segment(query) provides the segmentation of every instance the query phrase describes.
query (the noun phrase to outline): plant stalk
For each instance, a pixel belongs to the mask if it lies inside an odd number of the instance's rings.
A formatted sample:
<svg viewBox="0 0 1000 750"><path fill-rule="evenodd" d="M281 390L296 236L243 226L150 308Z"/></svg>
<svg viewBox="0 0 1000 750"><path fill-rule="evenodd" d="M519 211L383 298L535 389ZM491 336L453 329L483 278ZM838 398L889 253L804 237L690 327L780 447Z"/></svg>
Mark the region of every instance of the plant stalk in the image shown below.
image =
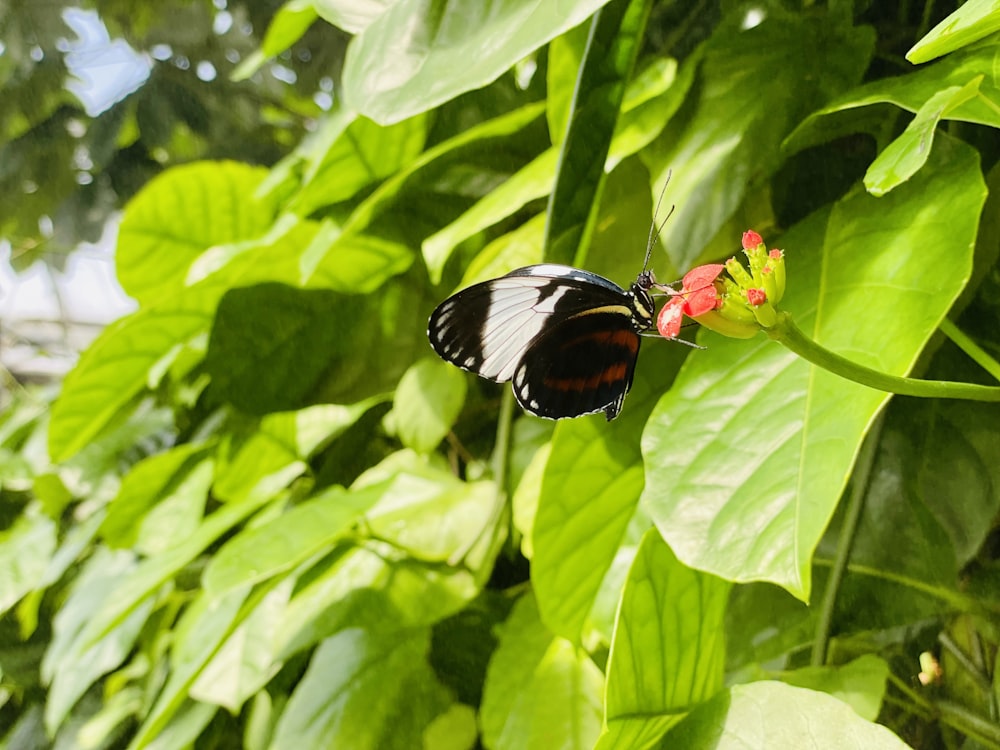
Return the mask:
<svg viewBox="0 0 1000 750"><path fill-rule="evenodd" d="M770 338L777 341L802 358L839 376L874 389L899 395L928 398L945 398L992 402L1000 402L1000 387L947 381L925 380L891 375L861 365L825 349L802 332L787 312L779 312L777 323L766 331Z"/></svg>

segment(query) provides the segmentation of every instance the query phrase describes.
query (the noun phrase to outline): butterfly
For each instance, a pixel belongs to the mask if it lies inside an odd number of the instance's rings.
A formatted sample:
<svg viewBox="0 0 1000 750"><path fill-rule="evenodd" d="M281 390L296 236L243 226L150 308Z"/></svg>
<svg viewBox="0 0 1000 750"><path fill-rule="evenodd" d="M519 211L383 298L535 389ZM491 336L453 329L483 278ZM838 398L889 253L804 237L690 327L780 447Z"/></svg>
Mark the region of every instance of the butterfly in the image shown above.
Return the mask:
<svg viewBox="0 0 1000 750"><path fill-rule="evenodd" d="M494 382L512 381L515 398L527 412L541 417L559 419L603 412L609 422L619 414L633 379L642 334L653 326L656 309L649 290L658 286L651 271L644 269L627 290L592 272L558 264L540 264L517 269L503 276L465 288L442 302L430 316L427 335L436 353L446 361Z"/></svg>

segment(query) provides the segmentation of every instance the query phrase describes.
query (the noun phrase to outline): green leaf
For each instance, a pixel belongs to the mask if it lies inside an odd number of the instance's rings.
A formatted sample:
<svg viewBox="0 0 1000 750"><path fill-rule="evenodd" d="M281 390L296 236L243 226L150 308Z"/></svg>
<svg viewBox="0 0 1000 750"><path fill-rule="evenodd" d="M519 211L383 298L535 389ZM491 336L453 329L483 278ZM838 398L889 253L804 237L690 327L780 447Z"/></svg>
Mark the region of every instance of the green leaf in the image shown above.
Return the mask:
<svg viewBox="0 0 1000 750"><path fill-rule="evenodd" d="M412 313L421 289L401 283L367 296L347 295L319 289L304 290L281 284L264 284L231 290L220 301L212 329L205 365L219 396L247 413L258 414L293 409L320 402L355 402L389 390L408 363L405 353L425 345L425 322Z"/></svg>
<svg viewBox="0 0 1000 750"><path fill-rule="evenodd" d="M681 747L693 750L742 750L748 747L764 748L783 747L806 750L905 750L908 746L888 729L860 718L848 705L826 694L773 682L758 682L733 686L708 703L697 709L669 734L667 740L672 747Z"/></svg>
<svg viewBox="0 0 1000 750"><path fill-rule="evenodd" d="M391 455L361 475L351 488L363 487L375 482L381 484L388 482L380 499L366 515L366 524L373 536L407 552L411 556L424 562L448 562L478 569L483 563L483 554L489 554L479 543L497 516L497 495L495 485L489 481L466 482L456 478L452 472L429 463L410 451L404 450Z"/></svg>
<svg viewBox="0 0 1000 750"><path fill-rule="evenodd" d="M568 131L562 143L556 179L548 206L545 238L543 243L545 259L552 262L580 265L585 258L597 211L604 178L604 166L624 96L627 82L631 76L651 7L651 0L615 0L599 10L593 18L586 48L574 91Z"/></svg>
<svg viewBox="0 0 1000 750"><path fill-rule="evenodd" d="M530 679L535 669L554 640L554 636L542 625L534 596L530 593L518 599L506 621L501 627L499 644L491 659L485 683L480 716L485 747L495 748L515 702L519 691Z"/></svg>
<svg viewBox="0 0 1000 750"><path fill-rule="evenodd" d="M152 707L146 713L143 722L130 743L129 750L137 750L154 744L157 737L163 735L165 726L177 727L175 716L180 711L184 720L183 708L188 700L188 691L205 666L218 651L224 641L237 625L248 591L240 588L223 597L216 597L202 591L185 610L173 633L174 647L172 651L169 676ZM187 718L197 724L198 714Z"/></svg>
<svg viewBox="0 0 1000 750"><path fill-rule="evenodd" d="M296 579L290 577L263 595L246 617L241 617L238 626L232 630L199 673L187 692L191 698L227 708L232 714L237 714L246 700L265 686L282 665L274 656L275 633L280 623ZM196 637L203 638L199 632Z"/></svg>
<svg viewBox="0 0 1000 750"><path fill-rule="evenodd" d="M979 94L979 86L983 79L982 74L961 87L955 86L944 89L933 95L918 111L903 133L890 144L869 167L864 179L865 186L875 197L880 197L908 179L925 164L930 152L938 122L956 108Z"/></svg>
<svg viewBox="0 0 1000 750"><path fill-rule="evenodd" d="M422 746L422 733L434 717L444 711L448 704L447 694L426 662L430 633L423 628L385 636L351 627L330 637L317 648L304 675L295 688L278 722L271 746L275 750L305 750L338 747L393 750Z"/></svg>
<svg viewBox="0 0 1000 750"><path fill-rule="evenodd" d="M349 492L339 487L333 487L298 505L262 526L247 528L232 538L213 557L203 577L203 585L207 591L217 596L225 594L233 589L258 583L295 567L312 556L329 547L377 501L385 489L377 485L361 490Z"/></svg>
<svg viewBox="0 0 1000 750"><path fill-rule="evenodd" d="M275 639L275 652L284 658L308 648L344 628L357 627L391 633L404 629L431 625L456 613L475 597L479 590L472 574L465 570L433 563L427 564L402 556L398 549L383 543L369 541L362 547L351 547L343 543L299 580L294 595L284 611L284 619Z"/></svg>
<svg viewBox="0 0 1000 750"><path fill-rule="evenodd" d="M201 352L219 298L231 287L267 279L299 283L298 256L316 233L316 224L296 224L276 238L252 244L201 281L106 328L82 355L76 366L65 378L60 396L53 406L49 431L49 450L53 461L62 461L76 453L112 424L116 417L143 388L155 384L175 359L188 348Z"/></svg>
<svg viewBox="0 0 1000 750"><path fill-rule="evenodd" d="M378 216L384 212L405 193L417 189L419 183L426 183L455 163L466 164L476 154L497 151L503 143L519 135L544 113L544 102L537 102L519 108L465 130L428 150L379 186L350 216L346 228L356 231L366 228ZM432 274L432 281L437 284L441 278Z"/></svg>
<svg viewBox="0 0 1000 750"><path fill-rule="evenodd" d="M309 455L308 433L311 425L304 428L302 436L299 432L300 417L309 410L269 415L261 420L258 426L244 441L240 441L234 455L226 455L219 463L213 488L213 496L230 504L239 503L245 500L270 500L307 469L305 460ZM306 444L300 446L300 437Z"/></svg>
<svg viewBox="0 0 1000 750"><path fill-rule="evenodd" d="M919 64L954 51L971 44L991 34L1000 29L1000 11L995 0L968 0L940 22L907 52L906 57L911 63Z"/></svg>
<svg viewBox="0 0 1000 750"><path fill-rule="evenodd" d="M11 526L0 533L0 614L4 613L40 584L45 574L56 546L56 524L41 512L37 506L31 506L29 510L17 517Z"/></svg>
<svg viewBox="0 0 1000 750"><path fill-rule="evenodd" d="M259 50L246 57L231 75L231 79L237 82L246 80L259 70L266 60L281 53L297 42L317 18L317 14L313 0L289 0L273 15Z"/></svg>
<svg viewBox="0 0 1000 750"><path fill-rule="evenodd" d="M143 517L162 500L178 490L192 474L196 467L204 464L211 467L211 461L202 457L206 446L198 443L189 443L176 446L162 453L151 456L137 463L123 480L118 493L108 506L100 531L102 538L110 547L123 548L133 545L138 537Z"/></svg>
<svg viewBox="0 0 1000 750"><path fill-rule="evenodd" d="M377 291L392 277L405 272L413 264L414 252L404 244L365 234L343 233L330 222L323 222L312 241L302 252L301 264L302 278L308 287L323 288L348 294L368 294Z"/></svg>
<svg viewBox="0 0 1000 750"><path fill-rule="evenodd" d="M42 663L42 678L50 683L45 706L45 726L50 735L59 727L77 701L98 678L120 665L132 650L140 631L154 604L152 596L134 601L127 614L102 633L100 640L91 638L91 624L96 614L113 602L119 594L121 578L135 573L134 555L98 548L84 567L74 584L70 595L54 619L54 637Z"/></svg>
<svg viewBox="0 0 1000 750"><path fill-rule="evenodd" d="M643 485L643 470L639 443L642 427L662 391L661 382L669 382L685 353L681 348L653 340L641 351L635 381L621 416L609 425L601 415L556 424L550 457L546 468L532 534L532 579L543 621L555 633L579 643L608 571L619 554L625 554L626 566L638 539L628 543L627 531L636 512ZM640 525L639 535L646 530Z"/></svg>
<svg viewBox="0 0 1000 750"><path fill-rule="evenodd" d="M145 307L184 289L191 264L209 248L259 237L267 231L275 217L275 207L270 201L254 199L254 191L266 173L261 169L233 162L198 162L168 170L149 182L127 206L120 226L116 256L117 276L125 291Z"/></svg>
<svg viewBox="0 0 1000 750"><path fill-rule="evenodd" d="M888 103L915 113L930 99L939 92L952 86L963 87L978 77L991 70L997 47L995 43L985 43L961 50L935 63L905 75L877 79L844 93L809 115L788 138L789 142L807 142L811 131L817 129L820 120L844 111L876 104ZM979 85L979 94L946 113L946 119L990 125L995 128L1000 127L1000 114L992 103L1000 99L1000 88L988 73ZM883 128L885 114L881 114Z"/></svg>
<svg viewBox="0 0 1000 750"><path fill-rule="evenodd" d="M484 746L498 750L547 750L551 748L592 748L600 730L600 709L603 680L600 672L586 654L575 648L566 640L552 636L540 622L533 597L529 595L519 600L501 631L500 642L491 660L484 689L481 717Z"/></svg>
<svg viewBox="0 0 1000 750"><path fill-rule="evenodd" d="M393 403L393 409L389 417L402 444L420 453L428 453L434 450L451 430L464 405L468 378L460 370L439 360L427 358L419 361L410 367L399 381Z"/></svg>
<svg viewBox="0 0 1000 750"><path fill-rule="evenodd" d="M879 714L886 688L886 682L890 672L888 664L882 659L872 654L867 654L839 667L808 667L781 674L781 680L787 684L824 692L836 697L848 705L860 716L869 721L875 721Z"/></svg>
<svg viewBox="0 0 1000 750"><path fill-rule="evenodd" d="M303 172L301 186L289 203L288 209L306 217L320 208L352 198L362 189L393 174L417 157L423 149L428 129L428 116L418 115L391 126L383 126L357 115L345 129L340 117L329 117L326 125L311 138L305 141L289 159L295 166L301 159Z"/></svg>
<svg viewBox="0 0 1000 750"><path fill-rule="evenodd" d="M653 200L671 171L669 197L678 207L659 236L678 269L688 269L705 256L705 249L745 199L776 170L782 161L781 141L801 119L835 94L859 80L870 58L874 37L866 27L849 28L826 15L770 18L750 29L739 29L727 23L719 26L706 46L698 74L699 85L692 87L682 115L673 118L647 152L646 162L657 176ZM719 253L732 253L733 241L724 235ZM685 61L685 67L698 63L698 59ZM791 89L797 93L791 100L787 95Z"/></svg>
<svg viewBox="0 0 1000 750"><path fill-rule="evenodd" d="M593 24L593 21L582 23L552 40L547 50L546 83L546 115L550 140L556 146L560 145L565 139L571 115L574 93Z"/></svg>
<svg viewBox="0 0 1000 750"><path fill-rule="evenodd" d="M723 666L725 651L723 622L730 585L715 577L694 571L680 563L655 529L650 529L643 538L625 585L608 663L604 731L597 747L601 750L613 748L648 748L695 706L711 698L723 685Z"/></svg>
<svg viewBox="0 0 1000 750"><path fill-rule="evenodd" d="M645 503L659 530L683 562L731 580L770 580L806 600L810 594L810 557L835 508L864 434L889 395L859 386L812 367L770 342L726 340L708 335L709 350L690 357L673 388L655 408L642 438L646 470ZM942 137L926 169L882 199L855 192L836 204L824 231L823 217L813 217L781 239L789 254L789 290L782 305L794 312L801 326L823 345L871 367L898 375L907 372L968 279L977 224L985 193L976 155L965 145ZM914 246L923 248L919 258L911 254Z"/></svg>
<svg viewBox="0 0 1000 750"><path fill-rule="evenodd" d="M423 256L433 279L437 280L455 247L463 241L513 215L533 201L550 194L554 182L559 154L554 147L546 150L495 189L491 191L449 225L424 240L422 247ZM627 157L641 150L660 132L674 110L680 105L683 97L672 88L675 79L676 61L662 58L654 61L628 85L614 136L610 145L605 170L611 170ZM504 265L505 270L487 275L479 271L473 272L473 266L487 265L487 259L500 252L497 248L516 232L523 230L523 226L501 237L477 255L467 271L463 284L472 283L469 279L483 280L500 275L517 267L541 261L540 249L536 258L526 259L524 253L509 253L517 258ZM687 86L693 77L688 75ZM502 251L506 261L508 252Z"/></svg>
<svg viewBox="0 0 1000 750"><path fill-rule="evenodd" d="M393 4L393 0L311 0L320 16L330 23L352 34L356 34L360 32L385 12L388 7Z"/></svg>
<svg viewBox="0 0 1000 750"><path fill-rule="evenodd" d="M552 39L579 24L608 0L588 0L567 4L542 4L520 0L497 0L484 4L451 5L445 0L400 0L362 31L349 46L343 72L344 98L354 109L382 124L391 124L428 110L465 92L488 85L517 62Z"/></svg>

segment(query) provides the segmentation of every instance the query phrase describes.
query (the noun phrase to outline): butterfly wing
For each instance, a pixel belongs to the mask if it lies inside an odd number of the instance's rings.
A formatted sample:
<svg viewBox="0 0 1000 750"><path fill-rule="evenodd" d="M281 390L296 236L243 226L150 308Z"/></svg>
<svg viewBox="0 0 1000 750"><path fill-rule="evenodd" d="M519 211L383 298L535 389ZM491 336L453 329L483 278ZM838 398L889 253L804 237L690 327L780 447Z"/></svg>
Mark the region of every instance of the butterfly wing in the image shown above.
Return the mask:
<svg viewBox="0 0 1000 750"><path fill-rule="evenodd" d="M539 416L554 419L579 416L603 411L609 421L619 414L625 397L632 384L641 338L634 329L630 316L616 306L589 310L558 321L531 345L515 369L513 380L514 394L524 409Z"/></svg>
<svg viewBox="0 0 1000 750"><path fill-rule="evenodd" d="M566 266L543 264L519 269L505 276L466 288L441 303L431 315L428 327L428 337L437 354L447 361L495 382L511 380L524 356L541 338L546 338L561 322L594 309L612 306L621 310L627 326L629 318L625 291L607 279Z"/></svg>

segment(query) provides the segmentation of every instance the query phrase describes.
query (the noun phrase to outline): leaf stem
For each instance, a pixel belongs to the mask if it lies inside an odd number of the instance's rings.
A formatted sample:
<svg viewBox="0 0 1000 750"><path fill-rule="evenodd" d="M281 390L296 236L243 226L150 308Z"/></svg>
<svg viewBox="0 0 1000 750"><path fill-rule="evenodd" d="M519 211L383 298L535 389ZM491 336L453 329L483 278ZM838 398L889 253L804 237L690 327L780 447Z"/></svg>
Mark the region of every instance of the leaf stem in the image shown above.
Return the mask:
<svg viewBox="0 0 1000 750"><path fill-rule="evenodd" d="M945 398L992 402L1000 402L1000 387L947 381L925 380L891 375L866 367L834 353L816 343L800 330L787 312L779 312L777 320L773 327L766 329L768 335L802 358L839 376L877 390L902 395L929 398Z"/></svg>
<svg viewBox="0 0 1000 750"><path fill-rule="evenodd" d="M883 420L881 415L866 437L857 465L855 476L838 539L837 549L824 592L817 620L816 634L813 643L810 662L814 666L823 666L826 661L834 610L842 581L847 568L850 555L864 504L870 473L875 460L875 455Z"/></svg>
<svg viewBox="0 0 1000 750"><path fill-rule="evenodd" d="M945 317L939 326L941 331L966 354L996 379L1000 382L1000 364L949 319Z"/></svg>

